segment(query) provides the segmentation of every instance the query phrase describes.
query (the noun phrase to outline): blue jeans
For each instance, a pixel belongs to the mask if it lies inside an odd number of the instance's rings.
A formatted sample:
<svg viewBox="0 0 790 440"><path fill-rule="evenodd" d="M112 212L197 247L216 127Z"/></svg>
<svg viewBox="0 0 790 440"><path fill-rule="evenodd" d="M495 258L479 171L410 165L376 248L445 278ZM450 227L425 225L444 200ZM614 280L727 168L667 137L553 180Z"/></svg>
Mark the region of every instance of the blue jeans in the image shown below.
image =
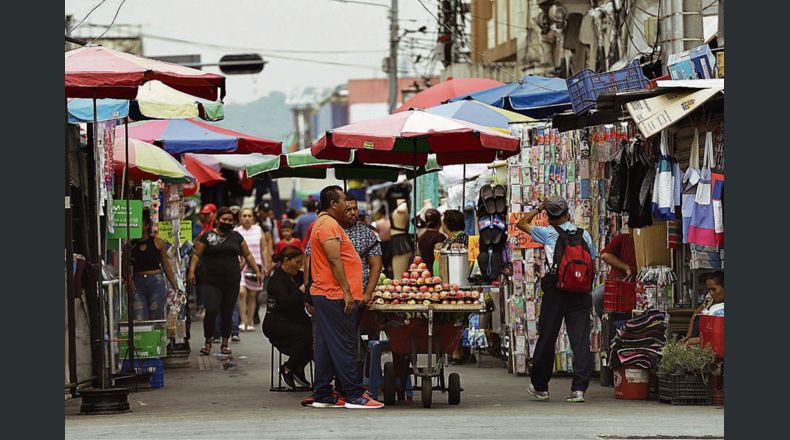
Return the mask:
<svg viewBox="0 0 790 440"><path fill-rule="evenodd" d="M238 304L235 304L233 309L232 320L231 335L239 335L239 331L240 319L238 308ZM221 337L221 318L218 316L216 320L214 335L217 338Z"/></svg>
<svg viewBox="0 0 790 440"><path fill-rule="evenodd" d="M164 274L161 271L157 273L148 275L138 274L133 275L134 289L134 320L160 320L165 319L165 308L167 291Z"/></svg>

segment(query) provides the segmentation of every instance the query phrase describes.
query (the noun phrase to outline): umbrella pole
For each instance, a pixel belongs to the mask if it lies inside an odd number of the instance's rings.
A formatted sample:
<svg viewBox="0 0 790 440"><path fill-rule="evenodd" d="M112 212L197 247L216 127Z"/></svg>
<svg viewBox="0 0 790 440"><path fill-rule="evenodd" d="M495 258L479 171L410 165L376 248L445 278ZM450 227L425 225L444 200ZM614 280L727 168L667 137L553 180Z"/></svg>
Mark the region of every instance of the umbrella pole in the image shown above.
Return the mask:
<svg viewBox="0 0 790 440"><path fill-rule="evenodd" d="M417 163L416 144L416 140L413 140L413 199L414 203L413 210L413 223L414 227L413 244L413 260L416 256L416 252L418 244L417 219Z"/></svg>
<svg viewBox="0 0 790 440"><path fill-rule="evenodd" d="M71 178L70 173L70 145L67 103L66 100L66 121L65 158L65 248L66 288L67 318L68 316L68 355L69 383L73 385L70 389L72 397L77 397L77 391L76 385L78 380L77 375L76 342L76 311L74 291L74 267L72 209L70 197L71 193L70 182Z"/></svg>
<svg viewBox="0 0 790 440"><path fill-rule="evenodd" d="M95 227L94 231L96 235L95 250L93 257L95 259L92 263L95 278L97 297L97 327L99 330L98 352L100 360L96 364L100 367L98 373L98 380L101 390L107 387L105 358L103 288L102 252L101 245L100 218L100 212L99 208L101 176L95 166L98 149L97 102L94 94L92 102L93 106L92 143L94 159L94 168L93 172L94 178L93 194L95 214Z"/></svg>
<svg viewBox="0 0 790 440"><path fill-rule="evenodd" d="M346 192L347 192L347 182L344 178L343 183L343 191Z"/></svg>
<svg viewBox="0 0 790 440"><path fill-rule="evenodd" d="M462 195L461 206L460 208L461 212L464 212L465 202L465 193L466 173L466 165L464 162L463 166L462 183Z"/></svg>
<svg viewBox="0 0 790 440"><path fill-rule="evenodd" d="M125 141L125 157L124 180L123 184L124 188L123 196L126 200L126 242L128 246L130 242L130 216L129 166L129 147L128 124L128 116L124 119ZM131 371L137 371L134 367L134 329L132 315L134 309L133 294L128 283L126 284L127 307L127 352ZM122 263L127 276L131 277L130 257L130 251Z"/></svg>

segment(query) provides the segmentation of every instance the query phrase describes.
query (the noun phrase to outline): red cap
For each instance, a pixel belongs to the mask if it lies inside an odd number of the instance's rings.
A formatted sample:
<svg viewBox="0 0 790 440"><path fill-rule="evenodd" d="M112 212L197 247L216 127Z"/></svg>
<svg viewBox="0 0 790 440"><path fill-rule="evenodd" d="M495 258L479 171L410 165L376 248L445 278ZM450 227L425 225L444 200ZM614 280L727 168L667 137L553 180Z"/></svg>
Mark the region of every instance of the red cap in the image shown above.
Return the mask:
<svg viewBox="0 0 790 440"><path fill-rule="evenodd" d="M200 212L202 214L208 214L213 213L217 211L217 209L216 205L210 203L203 206Z"/></svg>

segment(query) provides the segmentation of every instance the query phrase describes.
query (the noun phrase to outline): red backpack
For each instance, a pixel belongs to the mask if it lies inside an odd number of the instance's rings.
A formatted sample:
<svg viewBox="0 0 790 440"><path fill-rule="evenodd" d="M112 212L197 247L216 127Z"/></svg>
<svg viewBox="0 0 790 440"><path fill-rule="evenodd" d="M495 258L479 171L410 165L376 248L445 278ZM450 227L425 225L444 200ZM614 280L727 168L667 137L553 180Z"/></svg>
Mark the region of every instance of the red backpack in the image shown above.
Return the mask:
<svg viewBox="0 0 790 440"><path fill-rule="evenodd" d="M592 292L593 276L593 260L588 246L583 236L584 230L580 228L576 228L575 232L569 232L559 227L554 226L559 236L555 247L552 272L556 273L557 279L556 288L563 291L581 293L588 293Z"/></svg>

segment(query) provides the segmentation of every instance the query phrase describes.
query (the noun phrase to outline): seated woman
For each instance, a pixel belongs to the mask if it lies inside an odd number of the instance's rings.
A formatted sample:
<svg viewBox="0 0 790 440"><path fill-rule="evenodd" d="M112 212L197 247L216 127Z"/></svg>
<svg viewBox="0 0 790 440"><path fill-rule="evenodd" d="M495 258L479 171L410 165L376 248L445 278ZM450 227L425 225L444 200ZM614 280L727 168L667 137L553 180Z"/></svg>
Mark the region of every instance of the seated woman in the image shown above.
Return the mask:
<svg viewBox="0 0 790 440"><path fill-rule="evenodd" d="M304 368L313 358L313 341L312 324L305 310L305 302L303 290L304 276L301 270L303 255L300 248L293 246L286 246L282 251L274 256L274 260L277 264L270 277L266 288L268 295L266 313L262 326L263 333L279 351L289 356L288 360L278 368L278 372L285 386L291 389L311 386L304 374Z"/></svg>
<svg viewBox="0 0 790 440"><path fill-rule="evenodd" d="M714 314L724 308L724 273L721 271L717 271L708 275L706 282L708 293L702 305L697 309L692 317L686 337L686 343L690 345L700 345L700 315Z"/></svg>

